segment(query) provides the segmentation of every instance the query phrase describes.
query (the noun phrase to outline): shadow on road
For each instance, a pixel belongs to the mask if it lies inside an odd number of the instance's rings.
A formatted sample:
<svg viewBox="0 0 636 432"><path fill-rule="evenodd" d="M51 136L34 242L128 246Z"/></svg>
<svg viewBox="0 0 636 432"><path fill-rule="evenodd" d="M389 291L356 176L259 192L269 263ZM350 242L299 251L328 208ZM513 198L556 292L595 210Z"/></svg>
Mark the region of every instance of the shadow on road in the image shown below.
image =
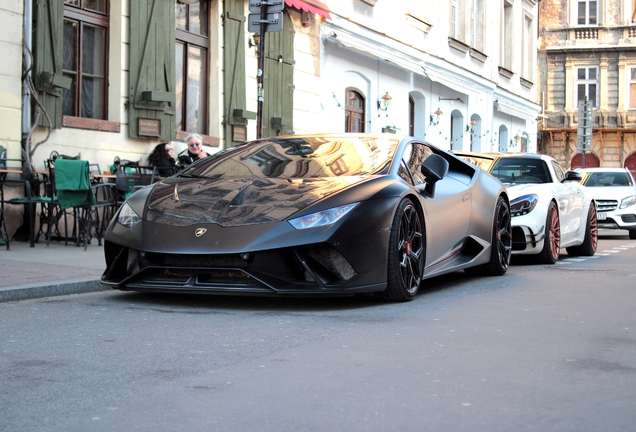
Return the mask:
<svg viewBox="0 0 636 432"><path fill-rule="evenodd" d="M116 291L109 299L118 302L127 303L135 307L202 309L220 309L240 311L278 311L282 312L299 311L316 311L327 310L331 311L380 307L403 307L406 303L391 303L380 301L372 294L337 295L333 296L277 296L198 294L126 292ZM424 280L414 301L434 292L458 287L479 278L466 275L463 271L453 273ZM164 312L171 312L167 308Z"/></svg>

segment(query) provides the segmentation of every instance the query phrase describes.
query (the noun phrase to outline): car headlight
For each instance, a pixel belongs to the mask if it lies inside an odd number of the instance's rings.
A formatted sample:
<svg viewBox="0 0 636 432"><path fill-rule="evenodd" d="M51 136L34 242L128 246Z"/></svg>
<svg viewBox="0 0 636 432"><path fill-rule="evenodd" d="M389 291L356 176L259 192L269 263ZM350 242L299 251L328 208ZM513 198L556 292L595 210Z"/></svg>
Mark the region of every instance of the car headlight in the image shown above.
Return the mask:
<svg viewBox="0 0 636 432"><path fill-rule="evenodd" d="M621 199L620 209L622 209L633 205L636 204L636 196L630 196L626 198L625 197L622 201Z"/></svg>
<svg viewBox="0 0 636 432"><path fill-rule="evenodd" d="M525 195L512 200L510 204L511 213L512 217L524 215L530 213L536 206L538 202L538 196L534 194L528 194L530 195Z"/></svg>
<svg viewBox="0 0 636 432"><path fill-rule="evenodd" d="M117 219L118 223L129 228L131 228L140 222L141 222L141 218L132 208L126 201L122 206L118 214Z"/></svg>
<svg viewBox="0 0 636 432"><path fill-rule="evenodd" d="M317 227L334 224L359 204L360 203L354 203L337 207L289 220L289 223L296 229L304 229Z"/></svg>

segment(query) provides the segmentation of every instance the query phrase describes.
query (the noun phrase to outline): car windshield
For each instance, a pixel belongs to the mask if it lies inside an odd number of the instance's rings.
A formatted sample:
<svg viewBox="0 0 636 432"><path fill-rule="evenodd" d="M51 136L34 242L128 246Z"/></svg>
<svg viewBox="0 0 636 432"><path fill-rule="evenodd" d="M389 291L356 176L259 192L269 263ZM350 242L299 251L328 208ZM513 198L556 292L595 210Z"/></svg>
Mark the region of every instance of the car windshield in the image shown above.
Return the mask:
<svg viewBox="0 0 636 432"><path fill-rule="evenodd" d="M497 161L490 172L494 176L498 178L503 184L511 184L550 183L550 176L544 160L537 158L502 158Z"/></svg>
<svg viewBox="0 0 636 432"><path fill-rule="evenodd" d="M620 187L633 186L632 178L625 172L589 172L583 182L583 184L588 187Z"/></svg>
<svg viewBox="0 0 636 432"><path fill-rule="evenodd" d="M466 161L476 166L485 171L489 172L494 162L492 158L489 158L472 155L457 154L457 156Z"/></svg>
<svg viewBox="0 0 636 432"><path fill-rule="evenodd" d="M273 178L288 179L370 175L388 173L391 163L400 141L396 138L325 136L309 136L288 138L267 138L247 144L229 148L194 164L182 173L182 176L213 178Z"/></svg>

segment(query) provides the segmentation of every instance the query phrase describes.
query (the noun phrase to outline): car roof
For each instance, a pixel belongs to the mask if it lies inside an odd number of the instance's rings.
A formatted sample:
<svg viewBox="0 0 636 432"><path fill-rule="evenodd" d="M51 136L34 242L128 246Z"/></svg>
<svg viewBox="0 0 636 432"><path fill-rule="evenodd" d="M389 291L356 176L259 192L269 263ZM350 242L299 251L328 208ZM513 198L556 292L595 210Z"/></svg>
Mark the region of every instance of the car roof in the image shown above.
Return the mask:
<svg viewBox="0 0 636 432"><path fill-rule="evenodd" d="M591 168L579 168L575 169L578 171L585 172L623 172L630 171L626 168L608 168L598 167L595 167Z"/></svg>
<svg viewBox="0 0 636 432"><path fill-rule="evenodd" d="M539 159L543 159L548 160L553 159L546 155L537 154L531 153L522 153L520 152L516 153L490 152L486 153L463 151L454 151L453 153L457 155L462 155L495 160L495 159L510 158L514 157L516 158Z"/></svg>

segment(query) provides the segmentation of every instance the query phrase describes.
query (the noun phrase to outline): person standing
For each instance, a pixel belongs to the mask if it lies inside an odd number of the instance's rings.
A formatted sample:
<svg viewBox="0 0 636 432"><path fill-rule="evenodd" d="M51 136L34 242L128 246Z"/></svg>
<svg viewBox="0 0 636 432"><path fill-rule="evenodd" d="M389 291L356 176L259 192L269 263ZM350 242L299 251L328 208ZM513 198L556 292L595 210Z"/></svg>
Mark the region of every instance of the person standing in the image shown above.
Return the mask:
<svg viewBox="0 0 636 432"><path fill-rule="evenodd" d="M172 146L168 143L162 143L155 146L155 147L148 157L148 164L153 167L156 167L158 176L167 177L173 175L175 172L175 160L173 156L174 152Z"/></svg>
<svg viewBox="0 0 636 432"><path fill-rule="evenodd" d="M208 157L208 155L205 151L202 146L202 138L200 134L193 133L188 136L186 140L187 148L178 155L178 165L182 168L187 166L197 161Z"/></svg>

